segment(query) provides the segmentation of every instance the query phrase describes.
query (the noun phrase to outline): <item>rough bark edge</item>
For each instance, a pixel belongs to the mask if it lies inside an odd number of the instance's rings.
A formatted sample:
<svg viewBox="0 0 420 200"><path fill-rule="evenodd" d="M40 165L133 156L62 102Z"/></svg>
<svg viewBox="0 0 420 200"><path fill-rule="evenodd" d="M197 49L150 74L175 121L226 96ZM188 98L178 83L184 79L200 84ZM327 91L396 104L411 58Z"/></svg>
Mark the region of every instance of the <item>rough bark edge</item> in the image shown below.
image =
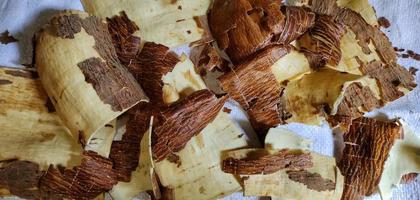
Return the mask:
<svg viewBox="0 0 420 200"><path fill-rule="evenodd" d="M237 159L230 157L223 160L222 169L224 172L239 175L244 175L267 174L271 174L283 169L299 170L312 167L313 164L311 160L312 158L310 153L292 151L285 149L277 152L273 154L262 156L257 157L259 158L253 158Z"/></svg>

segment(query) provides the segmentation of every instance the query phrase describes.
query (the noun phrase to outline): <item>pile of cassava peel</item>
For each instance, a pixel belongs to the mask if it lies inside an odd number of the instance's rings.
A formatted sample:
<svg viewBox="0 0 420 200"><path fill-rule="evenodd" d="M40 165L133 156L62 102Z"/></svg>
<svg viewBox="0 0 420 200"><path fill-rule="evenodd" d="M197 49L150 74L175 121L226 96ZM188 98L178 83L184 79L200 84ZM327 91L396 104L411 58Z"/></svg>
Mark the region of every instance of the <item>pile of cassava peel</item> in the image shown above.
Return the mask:
<svg viewBox="0 0 420 200"><path fill-rule="evenodd" d="M414 180L420 171L419 155L420 139L403 120L382 121L364 117L365 113L381 107L404 96L415 88L415 72L397 64L397 54L389 40L381 30L374 9L366 0L237 0L81 0L86 12L70 10L57 13L34 37L34 63L36 70L0 67L0 196L15 196L26 199L102 199L127 200L143 193L153 199L198 200L219 199L241 190L245 196L267 196L273 199L318 200L359 200L378 192L383 199L390 199L394 185L407 183ZM325 156L311 151L309 140L279 126L290 123L320 125L326 121L343 139L336 157ZM241 128L230 117L230 110L223 107L228 100L234 100L245 112L262 146L251 146ZM190 45L191 55L178 55L170 49L182 45Z"/></svg>

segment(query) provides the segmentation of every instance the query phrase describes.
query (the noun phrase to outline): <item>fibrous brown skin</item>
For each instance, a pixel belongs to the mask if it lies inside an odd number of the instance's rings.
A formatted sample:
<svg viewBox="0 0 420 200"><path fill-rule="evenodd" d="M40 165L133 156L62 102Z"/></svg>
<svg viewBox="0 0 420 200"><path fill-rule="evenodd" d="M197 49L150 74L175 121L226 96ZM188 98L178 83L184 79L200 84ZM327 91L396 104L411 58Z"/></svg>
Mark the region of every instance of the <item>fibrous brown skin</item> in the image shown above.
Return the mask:
<svg viewBox="0 0 420 200"><path fill-rule="evenodd" d="M0 161L0 188L5 188L9 190L11 194L15 195L22 198L29 199L40 199L40 192L38 186L38 182L43 173L39 169L38 164L30 162L24 161L13 160L11 161Z"/></svg>
<svg viewBox="0 0 420 200"><path fill-rule="evenodd" d="M95 39L95 48L104 61L99 58L90 58L79 63L78 65L84 74L87 81L92 84L102 101L110 105L114 111L121 111L128 108L134 104L140 99L146 98L141 88L136 83L134 79L119 61L117 54L113 45L111 36L108 30L107 24L103 23L101 19L94 16L90 16L83 19L77 14L72 14L68 15L61 15L52 19L51 24L59 37L71 39L83 29Z"/></svg>
<svg viewBox="0 0 420 200"><path fill-rule="evenodd" d="M311 68L318 69L324 67L327 63L333 66L337 66L341 58L340 41L345 32L345 27L343 24L335 22L331 16L323 15L318 15L314 26L307 32L298 40L301 50L305 55L307 57L310 64Z"/></svg>
<svg viewBox="0 0 420 200"><path fill-rule="evenodd" d="M308 171L304 170L299 170L301 171L287 171L288 176L291 180L304 184L309 189L319 191L330 191L335 190L336 183L333 181L328 179L324 179L320 174L316 173L312 173Z"/></svg>
<svg viewBox="0 0 420 200"><path fill-rule="evenodd" d="M281 2L276 0L240 0L236 1L220 0L216 0L214 3L209 15L209 23L213 36L222 50L226 50L232 62L236 64L247 58L268 45L275 43L280 44L287 44L294 40L301 35L312 25L315 18L314 14L303 8L295 7L287 7L283 9L284 13L280 10Z"/></svg>
<svg viewBox="0 0 420 200"><path fill-rule="evenodd" d="M307 31L309 27L313 27L315 19L315 14L311 12L307 9L303 7L289 6L283 6L282 11L285 16L284 26L282 31L277 35L273 37L273 42L281 44L289 44Z"/></svg>
<svg viewBox="0 0 420 200"><path fill-rule="evenodd" d="M395 63L385 64L378 61L374 61L366 65L361 64L361 71L365 74L377 79L379 83L383 100L388 102L395 100L404 95L404 93L400 91L398 87L401 86L407 89L411 90L416 87L416 83L414 83L414 78L412 74L407 70L401 66Z"/></svg>
<svg viewBox="0 0 420 200"><path fill-rule="evenodd" d="M78 66L82 71L85 76L85 81L92 84L93 88L97 91L99 97L106 103L111 105L113 110L120 111L129 107L132 105L134 99L137 99L136 95L140 95L135 89L134 87L130 87L130 83L126 80L124 75L120 71L104 62L99 58L90 58L78 64ZM127 88L124 88L124 84L128 86Z"/></svg>
<svg viewBox="0 0 420 200"><path fill-rule="evenodd" d="M131 179L131 174L137 167L139 163L140 151L140 143L143 136L149 127L151 112L153 110L148 108L148 103L141 102L137 105L128 111L128 120L126 124L126 130L122 137L121 141L113 141L111 147L109 158L113 161L113 167L118 177L118 181L122 181L129 182Z"/></svg>
<svg viewBox="0 0 420 200"><path fill-rule="evenodd" d="M174 69L175 65L180 61L177 55L173 52L169 50L169 48L163 45L148 42L144 44L144 45L142 50L132 62L127 66L129 70L134 76L143 88L147 88L145 92L150 99L150 103L151 101L159 107L164 106L163 95L162 88L164 84L162 80L163 76Z"/></svg>
<svg viewBox="0 0 420 200"><path fill-rule="evenodd" d="M257 158L251 158L237 159L230 157L223 160L222 170L227 173L242 175L270 174L274 173L282 169L299 170L312 167L313 164L311 160L312 159L311 154L300 151L297 152L286 149L284 149L269 155L260 156Z"/></svg>
<svg viewBox="0 0 420 200"><path fill-rule="evenodd" d="M171 154L173 154L183 149L189 140L207 126L217 115L222 108L228 96L217 98L213 93L208 90L199 90L182 100L173 104L161 112L159 117L161 120L159 124L154 127L152 138L152 150L154 161L161 161Z"/></svg>
<svg viewBox="0 0 420 200"><path fill-rule="evenodd" d="M117 176L112 168L112 162L108 159L101 156L92 151L88 151L83 153L83 159L81 165L71 169L64 169L64 170L51 166L49 168L42 177L40 181L40 186L41 190L57 194L65 198L74 199L93 199L103 192L111 190L113 186L117 183Z"/></svg>
<svg viewBox="0 0 420 200"><path fill-rule="evenodd" d="M270 43L273 33L277 34L282 30L284 16L280 10L280 4L278 1L266 0L240 0L236 1L220 0L215 0L209 15L209 23L212 34L221 49L226 51L233 63L237 63L258 51Z"/></svg>
<svg viewBox="0 0 420 200"><path fill-rule="evenodd" d="M360 111L359 108L363 108L363 110L369 111L382 106L383 105L382 101L377 99L372 92L369 87L361 85L360 83L352 83L346 90L344 95L344 99L342 101L338 106L336 114L332 116L328 116L328 121L334 126L340 124L343 129L344 130L348 129L351 124L352 120L363 116L363 112Z"/></svg>
<svg viewBox="0 0 420 200"><path fill-rule="evenodd" d="M222 88L235 100L247 111L253 126L257 131L263 131L269 128L282 123L290 116L282 109L284 103L282 101L282 92L284 88L280 87L271 71L270 67L279 59L285 55L291 50L289 46L276 45L268 47L251 59L244 62L238 65L230 72L225 74L219 78Z"/></svg>
<svg viewBox="0 0 420 200"><path fill-rule="evenodd" d="M346 145L344 149L342 159L337 163L340 170L345 177L345 187L343 193L342 200L353 200L362 199L366 196L374 193L382 175L384 164L395 140L399 138L401 133L401 128L397 123L391 122L382 122L367 118L360 118L353 121L348 132L344 134L344 141Z"/></svg>
<svg viewBox="0 0 420 200"><path fill-rule="evenodd" d="M128 66L132 60L135 60L138 53L139 53L141 44L141 38L137 37L132 34L139 30L138 26L132 21L128 17L124 11L119 16L115 16L111 18L107 18L108 29L111 35L114 46L117 54L120 61L123 65Z"/></svg>
<svg viewBox="0 0 420 200"><path fill-rule="evenodd" d="M355 34L359 44L365 54L372 53L368 45L371 41L376 48L376 52L382 61L374 61L375 64L370 63L369 65L376 65L371 67L361 66L361 70L363 74L369 75L377 79L380 83L383 97L381 98L386 102L393 101L404 95L403 93L398 91L398 87L403 87L411 91L415 86L414 77L410 75L408 71L397 64L397 56L390 41L383 32L381 32L379 28L368 24L360 14L350 9L338 7L335 0L313 0L309 2L310 9L318 14L320 14L332 16L336 22L342 23L352 30Z"/></svg>

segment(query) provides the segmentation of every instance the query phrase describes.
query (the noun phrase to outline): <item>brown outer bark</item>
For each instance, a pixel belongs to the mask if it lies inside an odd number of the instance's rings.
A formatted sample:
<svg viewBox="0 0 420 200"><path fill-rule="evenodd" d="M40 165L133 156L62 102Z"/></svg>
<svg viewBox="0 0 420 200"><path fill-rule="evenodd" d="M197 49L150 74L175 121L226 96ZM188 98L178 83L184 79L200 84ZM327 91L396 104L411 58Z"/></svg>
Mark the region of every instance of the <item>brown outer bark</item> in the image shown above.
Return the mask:
<svg viewBox="0 0 420 200"><path fill-rule="evenodd" d="M290 6L283 6L281 10L285 16L285 20L283 30L279 34L274 36L273 39L274 42L280 44L288 44L295 40L300 36L304 34L308 29L314 25L315 19L315 14L311 12L306 8L302 7Z"/></svg>
<svg viewBox="0 0 420 200"><path fill-rule="evenodd" d="M127 67L137 80L143 88L148 88L144 90L150 99L150 101L158 107L164 106L162 89L163 85L162 77L169 72L173 70L176 64L180 61L177 55L173 52L169 50L169 48L163 45L147 42L144 46L140 53L131 62Z"/></svg>
<svg viewBox="0 0 420 200"><path fill-rule="evenodd" d="M190 139L201 132L210 122L212 122L222 108L228 96L217 98L213 93L208 90L199 90L182 100L173 104L161 112L159 117L161 120L159 124L153 128L152 143L152 149L154 161L161 161L170 155L182 150Z"/></svg>
<svg viewBox="0 0 420 200"><path fill-rule="evenodd" d="M17 196L21 198L30 199L39 199L41 194L38 187L38 182L43 173L39 169L39 165L31 162L23 161L14 160L10 161L0 161L0 188L4 188L10 191L10 193Z"/></svg>
<svg viewBox="0 0 420 200"><path fill-rule="evenodd" d="M283 123L289 117L288 113L285 113L282 107L282 92L284 88L280 87L271 71L270 67L279 59L285 55L291 50L289 46L276 45L268 47L260 52L253 58L238 65L230 72L225 74L219 78L222 88L247 111L254 129L262 132L276 125Z"/></svg>
<svg viewBox="0 0 420 200"><path fill-rule="evenodd" d="M132 34L139 30L138 26L134 22L130 20L124 11L119 14L119 16L115 16L111 18L107 18L108 29L111 35L114 46L118 57L120 61L124 66L128 66L132 61L136 59L137 54L141 51L141 38L137 37Z"/></svg>
<svg viewBox="0 0 420 200"><path fill-rule="evenodd" d="M383 100L389 102L397 99L400 97L404 96L404 93L400 91L398 87L401 86L407 89L412 90L417 86L414 82L414 78L412 74L407 70L401 66L395 63L391 64L384 64L378 61L374 61L366 65L361 64L361 71L366 74L378 80L379 85Z"/></svg>
<svg viewBox="0 0 420 200"><path fill-rule="evenodd" d="M350 200L362 199L366 196L374 193L376 188L379 183L383 170L384 164L395 140L399 138L401 133L401 128L396 122L382 122L367 118L360 118L353 121L348 132L344 134L344 141L346 145L344 149L342 159L338 162L338 166L345 179L345 185L342 197L342 200Z"/></svg>
<svg viewBox="0 0 420 200"><path fill-rule="evenodd" d="M209 23L212 34L221 49L226 51L233 63L237 64L253 55L270 44L288 44L307 31L307 29L313 25L315 19L315 15L303 7L297 7L287 6L280 9L281 5L281 1L275 0L240 0L236 1L220 0L216 0L209 14Z"/></svg>
<svg viewBox="0 0 420 200"><path fill-rule="evenodd" d="M229 157L224 160L223 161L222 169L225 173L229 173L239 175L246 175L267 174L271 174L283 169L299 170L312 167L313 164L311 160L312 158L310 153L291 151L287 149L284 149L270 155L260 156L256 158L234 159L236 158Z"/></svg>
<svg viewBox="0 0 420 200"><path fill-rule="evenodd" d="M83 159L81 165L71 169L61 169L51 166L49 168L41 178L40 183L40 187L42 191L54 193L66 198L73 199L92 199L105 192L111 190L113 186L117 183L117 176L112 168L112 162L108 159L101 156L91 151L83 152Z"/></svg>
<svg viewBox="0 0 420 200"><path fill-rule="evenodd" d="M51 20L51 24L56 31L57 36L68 39L74 38L74 35L81 31L82 28L95 39L95 45L94 47L101 57L106 62L102 62L99 58L90 58L79 63L78 65L85 76L87 82L91 83L98 95L104 103L109 104L114 111L122 111L132 106L141 100L147 99L144 93L130 73L129 73L119 61L117 54L113 45L111 36L108 30L107 24L103 23L101 19L94 16L90 16L82 20L78 14L59 15Z"/></svg>
<svg viewBox="0 0 420 200"><path fill-rule="evenodd" d="M324 179L320 174L316 173L312 173L308 171L304 170L299 170L301 171L287 171L288 176L290 180L304 184L308 189L315 190L320 192L325 191L330 191L335 190L336 183L333 181L328 179Z"/></svg>
<svg viewBox="0 0 420 200"><path fill-rule="evenodd" d="M223 0L215 0L209 14L209 25L213 36L221 49L226 51L233 63L237 63L247 58L251 55L260 50L269 44L273 34L278 34L281 30L283 26L284 15L281 13L280 8L281 3L277 1L265 0L239 0L235 1Z"/></svg>
<svg viewBox="0 0 420 200"><path fill-rule="evenodd" d="M324 67L327 63L333 66L337 66L341 58L341 54L340 43L341 39L345 32L345 28L344 24L335 22L331 16L323 15L318 15L314 26L307 31L298 41L300 45L301 50L305 55L307 57L310 64L311 68L318 69Z"/></svg>

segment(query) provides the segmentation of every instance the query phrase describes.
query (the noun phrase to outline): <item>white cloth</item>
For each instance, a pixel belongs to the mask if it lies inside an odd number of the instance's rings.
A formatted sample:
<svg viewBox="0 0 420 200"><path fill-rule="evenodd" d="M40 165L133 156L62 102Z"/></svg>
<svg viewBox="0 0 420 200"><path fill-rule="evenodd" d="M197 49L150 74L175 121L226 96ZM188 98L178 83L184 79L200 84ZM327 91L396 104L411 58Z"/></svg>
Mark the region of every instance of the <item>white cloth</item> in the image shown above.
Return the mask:
<svg viewBox="0 0 420 200"><path fill-rule="evenodd" d="M7 44L8 45L0 44L0 66L19 67L23 64L31 63L32 58L32 49L31 42L33 34L58 10L69 9L83 10L81 3L75 0L0 0L0 33L8 30L19 42ZM377 12L378 17L384 16L391 21L391 28L385 30L385 32L390 38L394 46L415 51L420 53L420 0L370 0ZM378 116L390 118L402 118L420 135L420 87L417 87L414 91L398 100L387 105L383 108L367 114L369 116ZM333 143L332 132L326 124L319 127L296 124L290 124L283 127L292 130L313 141L313 150L322 154L329 155L333 155ZM401 186L394 190L393 200L416 200L420 200L420 179L418 178L415 182ZM251 126L246 122L246 118L238 109L232 111L233 117L242 127L248 133ZM400 64L406 67L412 66L418 68L420 67L420 62L406 59L400 59ZM224 199L228 200L249 199L256 199L258 198L243 197L238 192L233 195ZM176 48L176 52L190 52L186 47ZM373 200L380 199L378 195L375 195L366 199ZM418 75L416 79L420 84L420 76Z"/></svg>

